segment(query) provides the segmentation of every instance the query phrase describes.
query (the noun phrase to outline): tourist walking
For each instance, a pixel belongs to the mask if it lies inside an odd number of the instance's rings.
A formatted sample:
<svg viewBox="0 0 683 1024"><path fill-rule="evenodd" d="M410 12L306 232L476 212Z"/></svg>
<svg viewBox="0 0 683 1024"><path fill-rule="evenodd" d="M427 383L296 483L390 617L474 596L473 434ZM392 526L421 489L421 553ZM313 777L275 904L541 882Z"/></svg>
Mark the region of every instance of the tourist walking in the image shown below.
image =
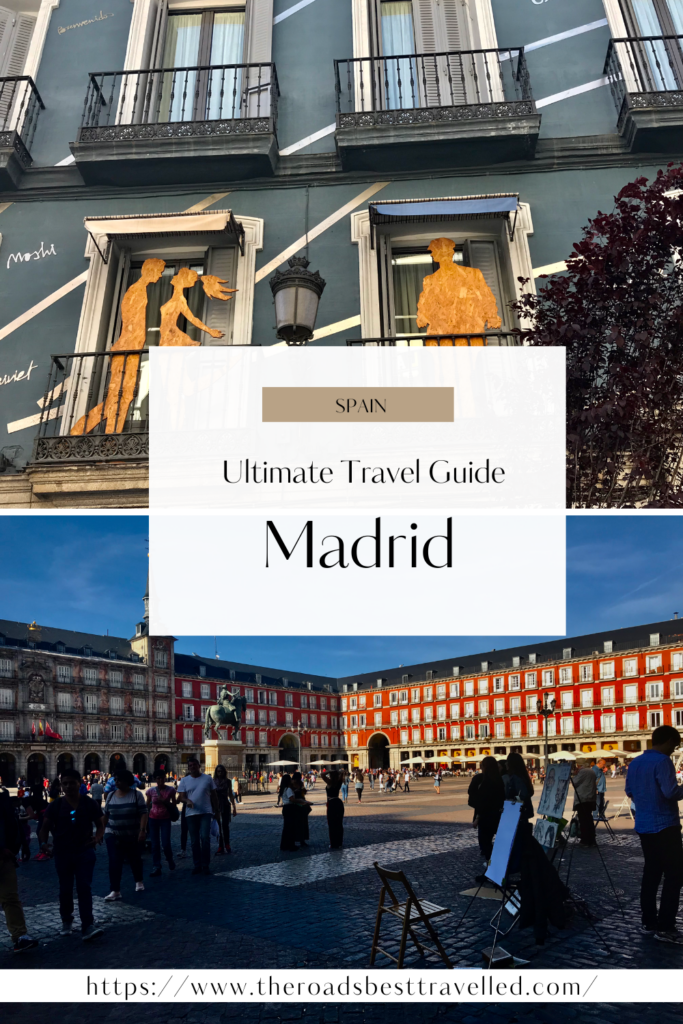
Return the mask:
<svg viewBox="0 0 683 1024"><path fill-rule="evenodd" d="M38 946L38 940L31 938L27 930L22 904L19 898L16 865L16 857L21 845L21 837L19 827L8 791L2 787L0 791L0 901L13 945L13 952L20 953Z"/></svg>
<svg viewBox="0 0 683 1024"><path fill-rule="evenodd" d="M100 781L97 778L91 785L89 795L101 808L104 791L104 787Z"/></svg>
<svg viewBox="0 0 683 1024"><path fill-rule="evenodd" d="M181 779L178 789L178 798L186 807L187 826L192 850L194 875L210 874L210 833L212 817L217 814L217 805L214 780L211 776L202 773L198 760L193 757L187 761L189 774Z"/></svg>
<svg viewBox="0 0 683 1024"><path fill-rule="evenodd" d="M683 851L678 803L683 799L683 785L678 785L671 755L681 741L680 733L672 726L663 725L653 731L650 748L634 759L629 766L625 786L626 793L635 803L635 830L639 836L644 858L644 865L641 888L642 932L653 935L658 941L683 945L683 934L675 927L683 878ZM663 878L659 909L657 905L657 891Z"/></svg>
<svg viewBox="0 0 683 1024"><path fill-rule="evenodd" d="M334 850L342 848L344 832L343 825L345 810L343 802L339 797L341 782L339 772L333 770L326 778L326 811L330 849Z"/></svg>
<svg viewBox="0 0 683 1024"><path fill-rule="evenodd" d="M580 846L591 847L596 845L593 813L596 809L597 793L597 779L586 758L577 758L576 763L577 771L572 780L574 791L574 799L573 808L578 817L580 833Z"/></svg>
<svg viewBox="0 0 683 1024"><path fill-rule="evenodd" d="M404 776L404 793L410 793L410 771L406 769Z"/></svg>
<svg viewBox="0 0 683 1024"><path fill-rule="evenodd" d="M217 819L219 830L219 845L216 856L231 852L230 839L230 820L237 814L236 807L236 801L231 782L223 765L218 765L214 772L214 781L216 789L217 813Z"/></svg>
<svg viewBox="0 0 683 1024"><path fill-rule="evenodd" d="M361 801L364 787L364 783L362 773L358 772L356 776L355 789L359 804Z"/></svg>
<svg viewBox="0 0 683 1024"><path fill-rule="evenodd" d="M124 862L129 862L135 883L135 892L144 892L142 860L141 855L146 836L146 829L148 817L146 801L142 793L134 787L134 779L131 771L123 770L116 774L116 789L107 796L104 808L105 831L104 835L109 861L109 877L111 890L104 900L110 902L122 900L120 888Z"/></svg>
<svg viewBox="0 0 683 1024"><path fill-rule="evenodd" d="M95 845L101 841L104 831L102 808L88 796L81 793L81 777L78 771L66 768L61 775L61 785L64 795L53 801L45 812L39 833L42 851L47 853L47 842L50 831L54 837L53 850L55 866L59 882L59 899L61 924L60 935L68 935L72 933L74 907L73 892L75 883L81 926L82 940L88 941L102 934L103 929L94 923L91 885L96 860Z"/></svg>
<svg viewBox="0 0 683 1024"><path fill-rule="evenodd" d="M441 775L441 771L437 770L434 775L434 787L437 794L440 794Z"/></svg>
<svg viewBox="0 0 683 1024"><path fill-rule="evenodd" d="M370 771L369 774L369 780L370 788L374 791L375 778L375 774L374 771Z"/></svg>
<svg viewBox="0 0 683 1024"><path fill-rule="evenodd" d="M174 788L166 783L166 776L164 770L159 770L153 775L157 787L147 789L146 798L148 813L148 827L151 844L153 869L149 877L158 877L162 875L161 864L161 855L162 849L168 865L171 872L176 867L171 848L171 824L173 820L177 820L179 815L176 803L176 792Z"/></svg>
<svg viewBox="0 0 683 1024"><path fill-rule="evenodd" d="M341 794L343 802L346 803L348 796L349 785L348 778L348 773L343 770L342 775L343 780L341 786Z"/></svg>
<svg viewBox="0 0 683 1024"><path fill-rule="evenodd" d="M479 846L486 868L491 857L494 837L496 833L505 800L505 789L496 758L488 756L481 761L481 772L473 777L468 789L468 805L474 808L473 826L477 828Z"/></svg>

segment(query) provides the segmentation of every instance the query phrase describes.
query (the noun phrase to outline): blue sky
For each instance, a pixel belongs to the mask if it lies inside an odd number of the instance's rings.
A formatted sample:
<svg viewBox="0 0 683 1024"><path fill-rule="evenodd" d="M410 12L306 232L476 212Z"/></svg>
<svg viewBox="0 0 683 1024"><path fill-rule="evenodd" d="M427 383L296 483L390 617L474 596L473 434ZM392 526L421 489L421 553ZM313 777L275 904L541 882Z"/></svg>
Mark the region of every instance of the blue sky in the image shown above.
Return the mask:
<svg viewBox="0 0 683 1024"><path fill-rule="evenodd" d="M148 526L146 516L32 515L0 516L0 618L100 633L130 637L143 613L142 597L146 583ZM672 618L675 611L683 618L683 516L639 515L569 516L567 530L568 556L568 636ZM477 652L545 639L541 637L226 637L217 638L217 650L223 658L275 668L337 676ZM179 637L178 651L214 657L214 637ZM562 581L545 579L541 565L533 570L540 587L559 586Z"/></svg>

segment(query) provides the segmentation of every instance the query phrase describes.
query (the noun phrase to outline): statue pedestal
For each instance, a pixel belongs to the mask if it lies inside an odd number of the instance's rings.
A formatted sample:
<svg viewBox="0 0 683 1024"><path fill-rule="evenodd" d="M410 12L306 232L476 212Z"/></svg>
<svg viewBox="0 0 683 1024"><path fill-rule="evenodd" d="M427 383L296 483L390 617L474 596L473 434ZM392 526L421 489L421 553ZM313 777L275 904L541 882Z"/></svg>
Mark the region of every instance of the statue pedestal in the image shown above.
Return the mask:
<svg viewBox="0 0 683 1024"><path fill-rule="evenodd" d="M221 763L228 771L244 768L244 758L245 744L239 741L222 739L206 739L203 745L205 757L205 771L212 774L216 767Z"/></svg>

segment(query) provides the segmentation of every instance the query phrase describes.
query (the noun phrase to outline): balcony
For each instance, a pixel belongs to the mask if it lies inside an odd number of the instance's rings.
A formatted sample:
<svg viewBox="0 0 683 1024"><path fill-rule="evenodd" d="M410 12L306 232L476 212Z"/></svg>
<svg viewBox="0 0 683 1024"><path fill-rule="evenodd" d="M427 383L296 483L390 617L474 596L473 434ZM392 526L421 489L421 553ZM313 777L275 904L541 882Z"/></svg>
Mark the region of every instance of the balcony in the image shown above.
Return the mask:
<svg viewBox="0 0 683 1024"><path fill-rule="evenodd" d="M193 67L90 73L82 120L72 152L86 184L144 185L188 183L272 176L277 160L276 120L279 91L274 64L197 65Z"/></svg>
<svg viewBox="0 0 683 1024"><path fill-rule="evenodd" d="M30 461L29 468L120 462L124 463L147 462L149 437L147 375L148 350L131 351L122 350L116 352L84 353L53 356L45 394L42 400L41 418ZM110 679L110 686L120 686L121 682Z"/></svg>
<svg viewBox="0 0 683 1024"><path fill-rule="evenodd" d="M346 341L347 346L386 347L492 347L519 346L519 336L512 332L491 331L476 335L433 335L419 334L396 337L352 339Z"/></svg>
<svg viewBox="0 0 683 1024"><path fill-rule="evenodd" d="M681 131L683 127L683 35L662 35L658 36L631 36L612 40L608 49L604 71L609 81L618 116L618 131L633 152L676 152L680 149Z"/></svg>
<svg viewBox="0 0 683 1024"><path fill-rule="evenodd" d="M417 170L424 166L426 144L429 148L429 165L440 167L486 164L533 158L540 128L540 116L535 109L523 48L475 50L398 56L358 58L335 61L337 108L336 143L344 169L370 171Z"/></svg>
<svg viewBox="0 0 683 1024"><path fill-rule="evenodd" d="M44 109L44 105L32 79L28 76L0 78L0 191L17 189L24 170L32 164L30 150L40 110Z"/></svg>

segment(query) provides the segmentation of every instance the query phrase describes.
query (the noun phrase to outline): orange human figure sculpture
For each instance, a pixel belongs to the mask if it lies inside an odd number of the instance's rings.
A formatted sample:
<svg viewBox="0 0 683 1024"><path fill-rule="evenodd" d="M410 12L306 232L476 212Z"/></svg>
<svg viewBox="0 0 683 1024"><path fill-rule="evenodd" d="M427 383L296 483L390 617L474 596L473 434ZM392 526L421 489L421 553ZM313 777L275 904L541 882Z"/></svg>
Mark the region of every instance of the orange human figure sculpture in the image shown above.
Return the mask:
<svg viewBox="0 0 683 1024"><path fill-rule="evenodd" d="M208 327L191 312L184 295L184 289L193 287L199 278L198 273L190 268L181 268L171 280L173 291L172 297L161 308L160 346L198 346L199 342L194 341L177 326L178 317L182 315L197 328L215 338L224 337L224 332ZM218 298L228 302L237 290L221 287L227 282L212 275L203 275L201 279L204 292L210 298Z"/></svg>
<svg viewBox="0 0 683 1024"><path fill-rule="evenodd" d="M111 358L110 377L105 401L89 411L87 415L81 417L70 431L71 435L87 434L105 418L106 422L105 433L113 433L121 430L134 395L140 360L139 356L115 356ZM140 279L128 288L121 302L121 331L118 339L112 346L112 351L143 349L146 339L147 285L159 281L165 268L165 261L153 258L143 262Z"/></svg>
<svg viewBox="0 0 683 1024"><path fill-rule="evenodd" d="M417 314L417 328L428 327L429 331L441 335L478 335L486 330L500 328L502 322L499 315L495 298L480 269L460 266L452 261L456 244L448 238L437 238L430 243L429 249L439 266L438 270L424 278L423 289L418 301ZM467 341L463 338L453 343L466 345ZM482 345L484 339L480 338L476 342ZM430 338L425 342L430 345Z"/></svg>
<svg viewBox="0 0 683 1024"><path fill-rule="evenodd" d="M94 429L102 420L106 420L105 433L121 432L135 393L140 361L139 355L111 356L110 377L105 400L79 419L70 431L71 435L85 434ZM159 281L165 268L165 261L154 257L143 262L140 279L128 288L121 302L121 331L118 339L112 346L112 351L143 349L146 341L147 285ZM174 290L173 296L161 309L161 322L160 345L199 345L177 328L177 318L181 313L196 326L216 338L223 337L223 332L208 328L191 313L183 294L183 288L193 287L200 275L188 268L183 268L171 280ZM213 275L205 275L202 279L203 290L208 297L228 301L237 290L222 288L226 282Z"/></svg>

